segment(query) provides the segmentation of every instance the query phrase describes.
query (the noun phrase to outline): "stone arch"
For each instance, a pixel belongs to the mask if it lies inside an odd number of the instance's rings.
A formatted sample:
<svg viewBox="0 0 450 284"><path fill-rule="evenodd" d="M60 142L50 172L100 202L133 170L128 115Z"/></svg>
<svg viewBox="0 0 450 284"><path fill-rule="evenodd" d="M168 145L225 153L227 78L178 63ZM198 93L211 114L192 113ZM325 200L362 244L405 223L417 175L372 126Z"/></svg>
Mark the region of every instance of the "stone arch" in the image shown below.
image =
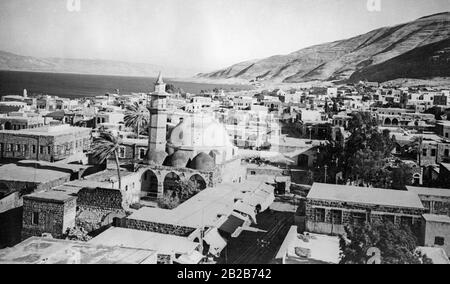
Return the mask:
<svg viewBox="0 0 450 284"><path fill-rule="evenodd" d="M384 124L387 125L391 125L391 119L389 118L385 118Z"/></svg>
<svg viewBox="0 0 450 284"><path fill-rule="evenodd" d="M170 172L165 176L163 186L164 184L164 192L168 191L172 191L177 189L178 183L181 179L179 175L173 172Z"/></svg>
<svg viewBox="0 0 450 284"><path fill-rule="evenodd" d="M147 170L142 174L141 181L141 193L143 197L157 197L158 191L158 178L156 174L151 170Z"/></svg>
<svg viewBox="0 0 450 284"><path fill-rule="evenodd" d="M399 125L399 120L396 118L395 117L392 121L392 125L397 125L395 126Z"/></svg>
<svg viewBox="0 0 450 284"><path fill-rule="evenodd" d="M198 174L195 174L191 176L189 180L190 181L195 184L195 185L198 189L203 190L208 186L205 185L207 185L205 180L202 176Z"/></svg>
<svg viewBox="0 0 450 284"><path fill-rule="evenodd" d="M4 129L7 130L12 130L13 127L11 122L9 121L7 121L4 125Z"/></svg>

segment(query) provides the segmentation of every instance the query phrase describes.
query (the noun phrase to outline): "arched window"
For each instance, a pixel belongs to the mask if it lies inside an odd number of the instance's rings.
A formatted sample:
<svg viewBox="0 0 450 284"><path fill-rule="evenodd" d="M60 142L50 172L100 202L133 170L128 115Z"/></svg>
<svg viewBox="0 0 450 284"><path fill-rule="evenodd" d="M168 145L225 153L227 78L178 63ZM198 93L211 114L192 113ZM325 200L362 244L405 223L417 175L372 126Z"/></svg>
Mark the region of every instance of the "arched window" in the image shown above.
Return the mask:
<svg viewBox="0 0 450 284"><path fill-rule="evenodd" d="M206 183L204 179L200 175L196 174L192 176L191 176L190 180L198 189L203 190L206 188Z"/></svg>

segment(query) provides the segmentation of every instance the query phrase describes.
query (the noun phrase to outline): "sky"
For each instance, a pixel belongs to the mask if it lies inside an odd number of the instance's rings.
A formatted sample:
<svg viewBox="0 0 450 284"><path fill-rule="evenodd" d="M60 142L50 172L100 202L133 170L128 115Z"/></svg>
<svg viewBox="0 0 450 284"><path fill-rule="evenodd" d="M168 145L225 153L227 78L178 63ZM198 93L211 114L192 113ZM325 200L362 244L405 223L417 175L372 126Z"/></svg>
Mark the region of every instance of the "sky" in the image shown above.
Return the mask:
<svg viewBox="0 0 450 284"><path fill-rule="evenodd" d="M450 11L450 0L158 0L81 0L80 11L68 11L67 2L76 0L0 0L0 50L28 56L119 60L123 61L149 63L193 69L206 72L225 67L242 61L280 54L286 54L313 45L347 38L368 32L374 29L406 22L435 13ZM380 1L380 11L368 11L367 1Z"/></svg>

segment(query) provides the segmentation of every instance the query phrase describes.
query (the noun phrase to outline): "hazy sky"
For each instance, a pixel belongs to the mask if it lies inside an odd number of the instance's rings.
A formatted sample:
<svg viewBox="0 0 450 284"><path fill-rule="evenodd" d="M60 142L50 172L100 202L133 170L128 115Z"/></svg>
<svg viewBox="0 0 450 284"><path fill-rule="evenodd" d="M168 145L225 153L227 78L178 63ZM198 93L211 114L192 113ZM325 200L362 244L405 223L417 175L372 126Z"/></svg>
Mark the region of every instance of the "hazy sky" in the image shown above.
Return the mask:
<svg viewBox="0 0 450 284"><path fill-rule="evenodd" d="M69 12L66 7L67 0L0 0L0 50L31 56L106 59L163 64L206 71L227 66L245 60L292 52L307 46L346 38L367 32L380 27L409 21L427 15L450 10L450 0L381 0L381 12L371 12L367 10L367 0L81 0L81 12Z"/></svg>

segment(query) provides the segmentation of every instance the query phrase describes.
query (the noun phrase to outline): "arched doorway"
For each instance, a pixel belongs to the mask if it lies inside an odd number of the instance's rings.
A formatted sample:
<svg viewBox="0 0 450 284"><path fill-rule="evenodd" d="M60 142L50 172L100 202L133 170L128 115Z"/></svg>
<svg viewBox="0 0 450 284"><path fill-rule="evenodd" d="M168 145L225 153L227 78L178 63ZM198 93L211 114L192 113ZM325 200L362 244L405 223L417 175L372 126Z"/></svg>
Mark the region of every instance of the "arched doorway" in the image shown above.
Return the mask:
<svg viewBox="0 0 450 284"><path fill-rule="evenodd" d="M164 192L176 190L178 186L178 182L181 180L179 176L175 173L173 172L169 172L171 173L167 174L164 180Z"/></svg>
<svg viewBox="0 0 450 284"><path fill-rule="evenodd" d="M417 173L413 175L413 184L416 185L420 185L421 177L422 176L418 173Z"/></svg>
<svg viewBox="0 0 450 284"><path fill-rule="evenodd" d="M158 179L156 175L153 171L149 170L145 171L147 172L144 172L141 178L141 197L147 197L156 198L158 193Z"/></svg>
<svg viewBox="0 0 450 284"><path fill-rule="evenodd" d="M206 187L206 183L204 179L200 175L196 174L190 177L192 178L188 179L194 184L196 188L200 190L204 190Z"/></svg>
<svg viewBox="0 0 450 284"><path fill-rule="evenodd" d="M390 118L386 118L384 124L387 125L391 125L391 119Z"/></svg>

